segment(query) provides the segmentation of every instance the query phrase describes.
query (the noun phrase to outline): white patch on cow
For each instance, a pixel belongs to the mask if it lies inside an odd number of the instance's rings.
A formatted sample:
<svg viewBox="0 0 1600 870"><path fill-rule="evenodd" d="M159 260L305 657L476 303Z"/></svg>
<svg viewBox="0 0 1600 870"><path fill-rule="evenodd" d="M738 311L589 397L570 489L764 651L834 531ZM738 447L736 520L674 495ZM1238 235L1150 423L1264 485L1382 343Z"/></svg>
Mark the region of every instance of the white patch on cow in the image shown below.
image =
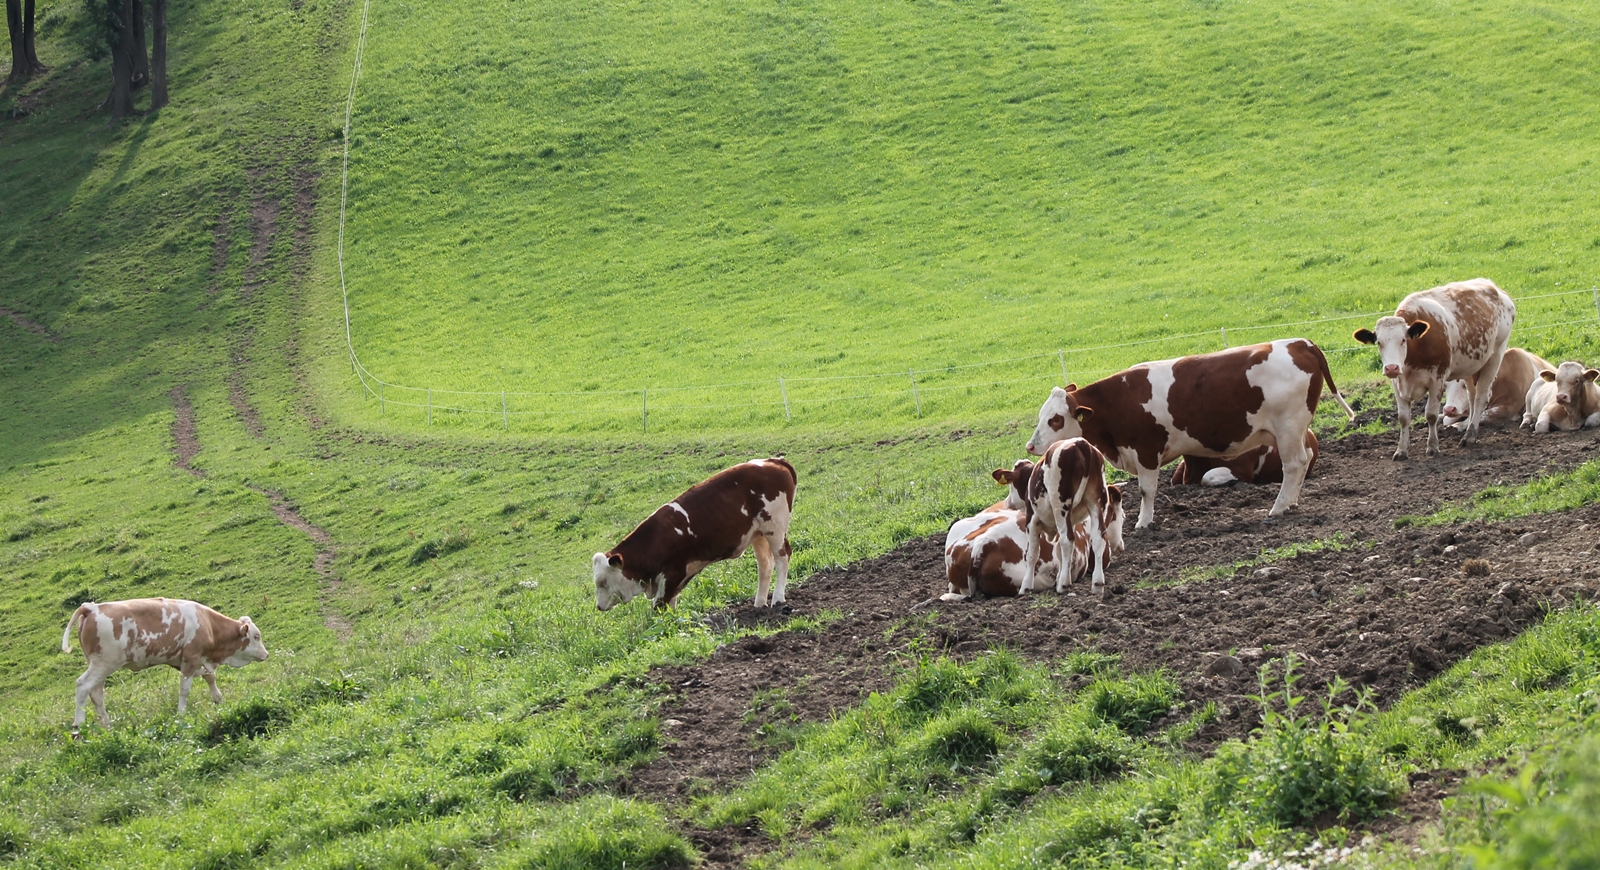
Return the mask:
<svg viewBox="0 0 1600 870"><path fill-rule="evenodd" d="M1217 467L1206 472L1202 477L1202 484L1211 487L1217 487L1227 485L1238 480L1230 469L1223 467Z"/></svg>
<svg viewBox="0 0 1600 870"><path fill-rule="evenodd" d="M1145 364L1152 393L1151 398L1143 407L1156 419L1157 423L1171 432L1175 428L1169 406L1169 393L1175 381L1174 367L1172 359Z"/></svg>
<svg viewBox="0 0 1600 870"><path fill-rule="evenodd" d="M675 501L668 503L667 507L671 508L683 517L684 531L681 533L685 533L690 537L694 537L694 533L692 528L691 519L687 511Z"/></svg>

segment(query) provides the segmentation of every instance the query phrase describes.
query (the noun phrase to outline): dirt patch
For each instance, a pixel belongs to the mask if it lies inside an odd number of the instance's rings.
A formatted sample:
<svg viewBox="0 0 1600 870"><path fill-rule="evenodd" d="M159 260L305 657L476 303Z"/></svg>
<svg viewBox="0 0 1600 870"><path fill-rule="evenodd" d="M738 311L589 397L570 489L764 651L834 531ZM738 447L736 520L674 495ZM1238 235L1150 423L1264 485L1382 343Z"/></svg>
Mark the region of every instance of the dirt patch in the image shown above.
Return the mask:
<svg viewBox="0 0 1600 870"><path fill-rule="evenodd" d="M196 417L183 385L173 386L169 393L169 397L173 405L175 416L172 428L174 457L173 462L176 467L197 477L205 477L204 471L193 467L192 461L201 449L197 436Z"/></svg>
<svg viewBox="0 0 1600 870"><path fill-rule="evenodd" d="M59 343L60 338L42 325L6 307L0 307L0 315L9 319L20 328L36 335L51 343Z"/></svg>
<svg viewBox="0 0 1600 870"><path fill-rule="evenodd" d="M1218 714L1188 745L1203 754L1225 739L1245 736L1259 721L1253 695L1259 666L1293 652L1304 664L1298 690L1315 696L1336 676L1369 689L1384 707L1482 645L1505 640L1578 596L1595 597L1600 588L1594 529L1600 529L1600 505L1558 515L1437 527L1394 528L1397 516L1429 514L1447 500L1463 500L1489 484L1515 484L1595 458L1600 441L1593 432L1548 435L1492 430L1472 449L1449 445L1441 457L1394 463L1395 434L1329 440L1299 509L1282 518L1266 520L1278 486L1161 487L1154 528L1127 532L1128 551L1108 570L1107 594L1097 600L1082 583L1065 593L944 605L935 598L944 591L942 535L910 541L881 557L813 575L790 593L796 615L843 614L822 630L739 640L697 665L658 668L651 677L672 692L660 715L667 724L661 758L631 775L632 792L671 802L702 791L730 789L776 751L760 743L756 693L779 693L801 721L821 721L890 686L897 670L927 651L965 658L1002 646L1035 661L1051 661L1079 649L1118 653L1126 668L1170 671L1183 689L1182 717L1211 703ZM781 624L786 617L743 605L717 617L744 625ZM732 830L706 833L729 857L764 849ZM1488 573L1464 574L1467 560L1486 560ZM1138 510L1136 486L1124 496L1131 516ZM1066 676L1068 687L1087 685L1086 676ZM1320 549L1285 555L1320 540Z"/></svg>
<svg viewBox="0 0 1600 870"><path fill-rule="evenodd" d="M231 230L233 211L233 203L225 202L220 211L213 232L213 241L209 269L208 298L214 298L220 290L220 279L227 266L231 243ZM201 311L208 305L209 301L201 305Z"/></svg>
<svg viewBox="0 0 1600 870"><path fill-rule="evenodd" d="M280 522L305 534L313 542L316 552L312 566L324 583L323 619L325 626L342 639L349 638L353 629L350 622L334 610L327 599L340 587L342 580L331 571L336 555L332 537L328 532L304 519L280 492L264 488L249 487L268 499L272 512Z"/></svg>

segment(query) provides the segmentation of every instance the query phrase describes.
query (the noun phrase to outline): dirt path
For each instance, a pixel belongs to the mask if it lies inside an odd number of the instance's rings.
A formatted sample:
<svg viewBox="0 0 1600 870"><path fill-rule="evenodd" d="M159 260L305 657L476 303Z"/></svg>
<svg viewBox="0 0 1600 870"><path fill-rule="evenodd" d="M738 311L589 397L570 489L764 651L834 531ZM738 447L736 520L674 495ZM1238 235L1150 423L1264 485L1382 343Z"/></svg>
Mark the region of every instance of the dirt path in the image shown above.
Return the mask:
<svg viewBox="0 0 1600 870"><path fill-rule="evenodd" d="M192 461L201 449L197 438L196 417L192 406L187 397L184 384L173 387L169 392L169 397L173 405L175 415L172 430L174 443L173 450L173 462L176 467L197 477L205 477L204 471L193 467Z"/></svg>
<svg viewBox="0 0 1600 870"><path fill-rule="evenodd" d="M0 306L0 315L9 319L17 326L40 337L53 344L60 343L60 338L42 325L11 309Z"/></svg>
<svg viewBox="0 0 1600 870"><path fill-rule="evenodd" d="M667 724L662 757L630 777L632 792L675 803L694 790L731 788L766 757L755 737L760 721L745 721L755 691L780 689L801 719L818 722L889 686L898 665L928 646L962 659L999 646L1044 662L1084 648L1119 654L1127 668L1169 670L1183 687L1185 714L1212 702L1220 714L1189 745L1204 754L1224 739L1245 736L1258 720L1252 695L1259 665L1292 652L1305 663L1299 690L1315 695L1337 675L1369 689L1384 707L1480 646L1507 639L1540 619L1544 610L1600 591L1600 567L1594 559L1600 507L1504 522L1396 529L1395 517L1431 513L1444 500L1462 500L1492 483L1514 484L1597 457L1600 438L1591 432L1538 436L1515 430L1488 432L1476 448L1447 447L1441 457L1396 464L1394 434L1330 440L1296 512L1268 523L1265 516L1278 487L1161 487L1154 528L1127 534L1128 550L1108 571L1108 594L1099 601L1082 584L1066 593L950 605L931 600L944 591L942 535L911 541L876 559L813 575L790 594L795 614L844 613L819 633L787 633L729 644L703 664L656 669L653 678L673 693L660 715ZM769 846L753 831L690 832L714 866L734 866ZM1227 570L1266 551L1323 540L1337 543L1312 552ZM744 605L723 616L743 625L782 622L785 618ZM1467 559L1487 560L1488 574L1463 574ZM1137 509L1137 488L1128 488L1130 517ZM1220 566L1213 579L1186 579Z"/></svg>
<svg viewBox="0 0 1600 870"><path fill-rule="evenodd" d="M280 492L251 486L250 488L268 499L273 513L280 522L305 534L311 539L316 550L313 567L323 582L322 608L324 625L342 640L351 637L352 624L333 608L331 598L343 581L331 570L337 554L332 537L328 532L304 519Z"/></svg>

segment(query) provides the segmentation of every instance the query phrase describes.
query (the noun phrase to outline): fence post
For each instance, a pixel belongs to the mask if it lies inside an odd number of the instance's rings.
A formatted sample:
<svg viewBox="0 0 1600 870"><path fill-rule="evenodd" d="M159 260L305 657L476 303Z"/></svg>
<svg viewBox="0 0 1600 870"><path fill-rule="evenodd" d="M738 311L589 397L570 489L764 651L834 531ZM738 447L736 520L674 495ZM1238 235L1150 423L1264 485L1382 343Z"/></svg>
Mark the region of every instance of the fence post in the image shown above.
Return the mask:
<svg viewBox="0 0 1600 870"><path fill-rule="evenodd" d="M432 415L432 403L431 396L432 392L431 388L428 388L427 393L427 421L428 425L431 425Z"/></svg>
<svg viewBox="0 0 1600 870"><path fill-rule="evenodd" d="M502 412L504 425L507 431L509 431L509 424L507 407L506 392L502 390Z"/></svg>
<svg viewBox="0 0 1600 870"><path fill-rule="evenodd" d="M1058 349L1058 360L1059 360L1062 373L1062 383L1064 387L1069 383L1067 376L1067 372L1064 360L1064 350Z"/></svg>
<svg viewBox="0 0 1600 870"><path fill-rule="evenodd" d="M648 388L642 390L642 428L644 432L648 432Z"/></svg>
<svg viewBox="0 0 1600 870"><path fill-rule="evenodd" d="M916 415L919 419L921 415L920 400L917 389L914 370L909 370L914 401L916 406Z"/></svg>
<svg viewBox="0 0 1600 870"><path fill-rule="evenodd" d="M1226 334L1226 327L1220 327L1221 335L1222 346L1225 350L1229 346L1227 341Z"/></svg>
<svg viewBox="0 0 1600 870"><path fill-rule="evenodd" d="M784 380L781 376L779 379L780 389L784 405L786 421L792 421L789 404L787 397Z"/></svg>
<svg viewBox="0 0 1600 870"><path fill-rule="evenodd" d="M1592 288L1594 295L1595 303L1597 311L1597 319L1600 319L1600 287Z"/></svg>
<svg viewBox="0 0 1600 870"><path fill-rule="evenodd" d="M383 415L385 411L384 383L380 381L379 397L380 399L380 415Z"/></svg>

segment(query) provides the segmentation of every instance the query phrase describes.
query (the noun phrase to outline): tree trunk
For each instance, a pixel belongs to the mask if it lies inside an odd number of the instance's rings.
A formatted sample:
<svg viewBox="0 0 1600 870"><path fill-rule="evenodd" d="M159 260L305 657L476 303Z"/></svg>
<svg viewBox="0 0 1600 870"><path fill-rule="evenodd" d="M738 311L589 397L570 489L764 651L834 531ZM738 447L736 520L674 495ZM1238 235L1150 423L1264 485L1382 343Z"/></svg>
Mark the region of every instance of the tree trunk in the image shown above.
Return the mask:
<svg viewBox="0 0 1600 870"><path fill-rule="evenodd" d="M132 114L134 110L132 98L133 44L132 36L133 0L120 0L116 36L111 58L112 74L112 91L109 99L113 123Z"/></svg>
<svg viewBox="0 0 1600 870"><path fill-rule="evenodd" d="M136 89L144 87L150 83L150 60L148 54L143 0L133 0L131 18L133 39L131 56L132 64L132 87Z"/></svg>
<svg viewBox="0 0 1600 870"><path fill-rule="evenodd" d="M23 47L30 73L42 72L47 69L38 58L35 45L35 0L25 0L23 36Z"/></svg>
<svg viewBox="0 0 1600 870"><path fill-rule="evenodd" d="M16 80L23 78L28 71L23 35L23 26L21 0L6 0L6 15L12 55L12 65L8 80Z"/></svg>
<svg viewBox="0 0 1600 870"><path fill-rule="evenodd" d="M167 73L167 10L168 0L152 0L152 20L153 40L151 110L163 107L168 104Z"/></svg>

